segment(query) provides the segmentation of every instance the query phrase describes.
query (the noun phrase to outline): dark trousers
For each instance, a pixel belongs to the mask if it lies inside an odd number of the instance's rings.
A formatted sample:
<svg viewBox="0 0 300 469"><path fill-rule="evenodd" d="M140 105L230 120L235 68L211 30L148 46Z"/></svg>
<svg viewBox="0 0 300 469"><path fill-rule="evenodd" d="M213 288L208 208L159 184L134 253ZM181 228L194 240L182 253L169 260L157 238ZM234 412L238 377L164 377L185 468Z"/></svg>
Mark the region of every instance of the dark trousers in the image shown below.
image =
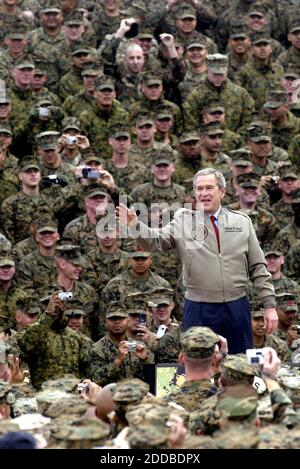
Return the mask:
<svg viewBox="0 0 300 469"><path fill-rule="evenodd" d="M209 327L216 333L226 338L228 342L229 354L245 353L246 349L253 347L251 321L250 306L246 296L238 300L224 303L212 303L196 302L185 299L183 317L183 329L186 330L193 326L205 326Z"/></svg>

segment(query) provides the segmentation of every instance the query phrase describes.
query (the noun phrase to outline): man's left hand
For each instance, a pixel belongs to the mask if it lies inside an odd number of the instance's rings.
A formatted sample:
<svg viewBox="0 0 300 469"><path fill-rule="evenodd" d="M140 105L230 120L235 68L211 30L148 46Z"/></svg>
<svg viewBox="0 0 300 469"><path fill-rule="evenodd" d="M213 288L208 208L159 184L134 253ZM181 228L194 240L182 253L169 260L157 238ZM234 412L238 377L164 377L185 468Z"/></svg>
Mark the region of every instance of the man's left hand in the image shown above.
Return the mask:
<svg viewBox="0 0 300 469"><path fill-rule="evenodd" d="M266 330L266 334L268 334L268 335L272 333L277 329L278 323L278 316L275 308L265 308L264 313L264 326Z"/></svg>

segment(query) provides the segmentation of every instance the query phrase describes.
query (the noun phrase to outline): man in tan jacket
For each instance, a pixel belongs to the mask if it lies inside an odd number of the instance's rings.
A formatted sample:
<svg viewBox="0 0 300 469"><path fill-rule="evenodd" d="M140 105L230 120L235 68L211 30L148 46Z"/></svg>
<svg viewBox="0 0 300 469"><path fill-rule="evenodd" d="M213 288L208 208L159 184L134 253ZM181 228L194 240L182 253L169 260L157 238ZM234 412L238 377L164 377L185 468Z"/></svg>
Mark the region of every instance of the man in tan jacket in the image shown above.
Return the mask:
<svg viewBox="0 0 300 469"><path fill-rule="evenodd" d="M195 211L183 209L177 211L173 220L161 229L150 228L138 220L134 209L127 209L122 203L115 212L120 221L128 225L130 234L146 249L152 251L165 251L174 249L183 263L183 281L186 288L183 321L184 331L193 326L207 326L228 339L229 353L240 353L252 347L251 319L249 305L245 292L245 288L249 279L254 283L257 293L265 308L265 322L267 333L271 333L276 329L278 321L275 305L275 297L271 277L267 270L264 256L259 244L250 218L242 213L223 208L221 202L225 194L226 186L224 176L214 169L208 168L197 172L194 178L195 196L199 209Z"/></svg>

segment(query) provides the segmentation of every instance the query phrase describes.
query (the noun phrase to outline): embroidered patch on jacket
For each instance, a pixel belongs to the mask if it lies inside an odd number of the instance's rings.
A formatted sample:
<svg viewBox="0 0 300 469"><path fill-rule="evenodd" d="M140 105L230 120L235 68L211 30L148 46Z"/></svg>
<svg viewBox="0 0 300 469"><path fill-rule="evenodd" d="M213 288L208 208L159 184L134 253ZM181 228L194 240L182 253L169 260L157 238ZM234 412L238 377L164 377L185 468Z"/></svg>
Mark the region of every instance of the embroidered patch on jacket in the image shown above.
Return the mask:
<svg viewBox="0 0 300 469"><path fill-rule="evenodd" d="M223 227L225 228L225 232L243 232L243 228L241 227L235 226L232 226L228 227Z"/></svg>
<svg viewBox="0 0 300 469"><path fill-rule="evenodd" d="M206 226L203 224L198 224L200 225L196 225L192 230L191 234L193 239L197 241L202 241L206 238L208 234L208 230Z"/></svg>

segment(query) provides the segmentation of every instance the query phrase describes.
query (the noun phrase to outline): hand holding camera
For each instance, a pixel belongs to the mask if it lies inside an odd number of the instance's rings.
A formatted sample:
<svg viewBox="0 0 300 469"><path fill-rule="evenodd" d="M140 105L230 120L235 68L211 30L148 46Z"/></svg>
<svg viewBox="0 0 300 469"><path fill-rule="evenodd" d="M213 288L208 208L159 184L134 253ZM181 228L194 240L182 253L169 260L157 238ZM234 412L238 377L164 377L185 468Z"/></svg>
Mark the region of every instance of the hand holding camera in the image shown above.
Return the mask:
<svg viewBox="0 0 300 469"><path fill-rule="evenodd" d="M79 393L81 398L88 402L90 404L94 406L96 405L96 400L99 393L102 389L101 387L92 381L88 379L85 379L85 380L79 383L77 387Z"/></svg>
<svg viewBox="0 0 300 469"><path fill-rule="evenodd" d="M66 304L63 300L59 298L59 294L62 293L61 291L60 293L56 293L52 294L47 307L46 312L46 313L52 317L52 318L57 320L61 318L66 308Z"/></svg>

